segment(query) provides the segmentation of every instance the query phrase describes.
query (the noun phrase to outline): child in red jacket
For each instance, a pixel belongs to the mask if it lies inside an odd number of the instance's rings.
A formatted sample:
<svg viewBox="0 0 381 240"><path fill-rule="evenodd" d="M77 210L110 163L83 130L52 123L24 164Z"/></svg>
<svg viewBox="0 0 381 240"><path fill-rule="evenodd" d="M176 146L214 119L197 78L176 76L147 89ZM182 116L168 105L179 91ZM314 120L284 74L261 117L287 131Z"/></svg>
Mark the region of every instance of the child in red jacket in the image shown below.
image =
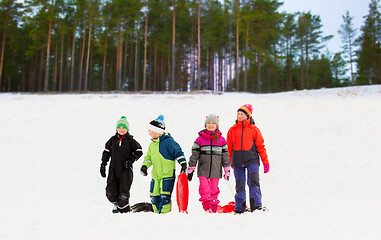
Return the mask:
<svg viewBox="0 0 381 240"><path fill-rule="evenodd" d="M231 165L234 169L234 174L236 181L235 210L236 213L243 213L246 209L246 190L245 192L246 179L248 180L250 203L250 209L251 211L263 209L261 200L262 196L259 181L259 171L260 159L264 166L264 173L269 172L269 165L268 158L262 135L259 129L254 124L252 116L253 109L251 104L246 104L238 108L236 124L229 129L227 137L228 150L231 161ZM246 178L246 171L248 176Z"/></svg>

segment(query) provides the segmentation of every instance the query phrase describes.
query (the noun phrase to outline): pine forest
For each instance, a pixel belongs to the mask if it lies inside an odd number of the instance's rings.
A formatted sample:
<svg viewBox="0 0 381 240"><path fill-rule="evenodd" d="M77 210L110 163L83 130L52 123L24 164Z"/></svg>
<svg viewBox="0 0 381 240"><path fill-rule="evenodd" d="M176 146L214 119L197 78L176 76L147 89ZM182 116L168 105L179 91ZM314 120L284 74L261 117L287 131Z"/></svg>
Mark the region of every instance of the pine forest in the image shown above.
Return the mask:
<svg viewBox="0 0 381 240"><path fill-rule="evenodd" d="M0 7L1 58L0 63L0 92L69 92L114 91L138 92L169 91L179 92L202 91L224 92L229 91L264 93L361 85L381 84L381 27L380 0L366 0L369 10L358 30L354 27L352 14L348 11L342 17L341 27L336 32L341 37L342 45L340 52L331 52L324 48L333 35L324 35L321 17L308 12L288 13L280 10L283 1L270 0L121 0L1 0Z"/></svg>

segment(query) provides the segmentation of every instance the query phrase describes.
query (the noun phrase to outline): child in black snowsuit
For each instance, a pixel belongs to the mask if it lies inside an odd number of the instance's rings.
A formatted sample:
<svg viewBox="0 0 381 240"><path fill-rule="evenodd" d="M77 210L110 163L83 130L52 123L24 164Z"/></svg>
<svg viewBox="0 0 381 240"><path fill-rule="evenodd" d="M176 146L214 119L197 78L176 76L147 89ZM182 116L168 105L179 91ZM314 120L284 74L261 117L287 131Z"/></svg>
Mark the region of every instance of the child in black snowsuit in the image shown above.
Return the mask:
<svg viewBox="0 0 381 240"><path fill-rule="evenodd" d="M102 161L100 169L101 177L106 178L106 166L111 156L111 161L109 167L109 171L107 180L106 193L108 200L116 206L116 211L122 213L129 212L131 209L129 204L130 190L133 179L133 171L132 164L143 155L142 149L139 143L129 133L129 124L126 117L122 116L117 122L117 126L116 127L117 133L109 139L105 145L105 149L103 152Z"/></svg>

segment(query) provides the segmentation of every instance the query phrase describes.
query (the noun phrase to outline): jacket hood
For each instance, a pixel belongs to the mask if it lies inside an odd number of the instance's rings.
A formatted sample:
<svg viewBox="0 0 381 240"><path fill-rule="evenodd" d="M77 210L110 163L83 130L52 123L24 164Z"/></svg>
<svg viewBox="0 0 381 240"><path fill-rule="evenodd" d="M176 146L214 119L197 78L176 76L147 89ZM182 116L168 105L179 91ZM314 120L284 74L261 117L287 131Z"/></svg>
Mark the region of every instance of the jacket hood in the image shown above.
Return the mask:
<svg viewBox="0 0 381 240"><path fill-rule="evenodd" d="M167 139L172 138L173 138L169 133L165 133L165 131L163 135L158 137L158 142L161 142ZM151 141L155 142L152 138Z"/></svg>

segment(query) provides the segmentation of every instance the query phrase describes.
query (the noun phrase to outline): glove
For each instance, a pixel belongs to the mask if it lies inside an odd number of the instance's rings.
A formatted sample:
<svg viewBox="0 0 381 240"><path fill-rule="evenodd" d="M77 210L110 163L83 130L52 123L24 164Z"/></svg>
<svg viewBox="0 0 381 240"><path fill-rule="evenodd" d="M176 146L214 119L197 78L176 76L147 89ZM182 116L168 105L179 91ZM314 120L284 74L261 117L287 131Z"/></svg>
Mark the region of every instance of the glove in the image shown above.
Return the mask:
<svg viewBox="0 0 381 240"><path fill-rule="evenodd" d="M264 164L264 173L268 173L270 169L270 168L269 164Z"/></svg>
<svg viewBox="0 0 381 240"><path fill-rule="evenodd" d="M224 167L224 171L225 173L223 177L224 177L224 179L229 181L230 176L231 174L231 170L230 166L228 167Z"/></svg>
<svg viewBox="0 0 381 240"><path fill-rule="evenodd" d="M147 167L144 165L142 166L140 171L143 176L147 176L148 175L147 171Z"/></svg>
<svg viewBox="0 0 381 240"><path fill-rule="evenodd" d="M102 164L101 163L100 170L101 175L104 179L106 176L106 166Z"/></svg>
<svg viewBox="0 0 381 240"><path fill-rule="evenodd" d="M191 181L193 176L194 171L196 167L195 166L193 167L188 167L187 174L188 181Z"/></svg>
<svg viewBox="0 0 381 240"><path fill-rule="evenodd" d="M189 174L193 173L196 167L195 166L193 167L188 167L188 169L186 173Z"/></svg>
<svg viewBox="0 0 381 240"><path fill-rule="evenodd" d="M180 173L184 172L185 173L187 168L187 164L186 163L182 163L181 166L181 168Z"/></svg>
<svg viewBox="0 0 381 240"><path fill-rule="evenodd" d="M134 161L129 159L129 160L126 161L124 167L127 168L131 168Z"/></svg>
<svg viewBox="0 0 381 240"><path fill-rule="evenodd" d="M188 174L187 173L187 177L188 181L191 181L193 176L193 172L192 172Z"/></svg>

